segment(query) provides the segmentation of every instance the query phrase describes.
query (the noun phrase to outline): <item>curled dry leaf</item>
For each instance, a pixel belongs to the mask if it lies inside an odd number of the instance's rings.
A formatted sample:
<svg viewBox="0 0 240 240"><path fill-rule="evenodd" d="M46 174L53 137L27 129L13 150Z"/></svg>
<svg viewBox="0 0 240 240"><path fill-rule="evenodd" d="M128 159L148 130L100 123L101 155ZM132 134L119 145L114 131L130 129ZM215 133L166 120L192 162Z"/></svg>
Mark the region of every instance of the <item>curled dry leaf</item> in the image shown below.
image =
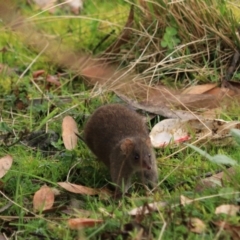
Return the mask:
<svg viewBox="0 0 240 240"><path fill-rule="evenodd" d="M33 79L36 79L44 74L45 74L45 70L36 70L38 71L34 71L32 75L33 75Z"/></svg>
<svg viewBox="0 0 240 240"><path fill-rule="evenodd" d="M81 218L73 218L75 219L70 219L68 220L68 224L69 228L73 229L77 229L85 227L92 227L103 222L104 221L100 219L100 220L95 219Z"/></svg>
<svg viewBox="0 0 240 240"><path fill-rule="evenodd" d="M97 189L95 189L87 187L80 185L73 184L68 182L58 182L58 185L65 189L66 190L73 193L89 195L95 195L99 194L99 190Z"/></svg>
<svg viewBox="0 0 240 240"><path fill-rule="evenodd" d="M54 193L51 188L50 189L47 185L43 185L34 195L33 200L33 205L34 211L43 211L49 209L51 209L54 203Z"/></svg>
<svg viewBox="0 0 240 240"><path fill-rule="evenodd" d="M78 134L78 130L77 125L74 119L70 116L65 116L62 123L62 136L65 148L69 150L71 150L75 148L76 147L78 138L76 134Z"/></svg>
<svg viewBox="0 0 240 240"><path fill-rule="evenodd" d="M225 205L220 205L220 206L216 208L215 213L216 214L222 214L220 213L226 214L232 216L236 216L240 209L240 206L233 205L229 204L223 204Z"/></svg>
<svg viewBox="0 0 240 240"><path fill-rule="evenodd" d="M188 226L190 231L196 233L201 234L199 233L203 233L206 229L206 226L204 222L198 218L190 218L189 220L189 224Z"/></svg>
<svg viewBox="0 0 240 240"><path fill-rule="evenodd" d="M3 157L0 160L0 178L2 178L8 171L11 167L12 166L13 158L9 155L7 155Z"/></svg>
<svg viewBox="0 0 240 240"><path fill-rule="evenodd" d="M139 215L147 214L153 211L157 211L159 208L164 207L168 204L165 202L153 202L155 203L150 203L143 206L138 207L128 212L128 214L132 216Z"/></svg>
<svg viewBox="0 0 240 240"><path fill-rule="evenodd" d="M235 168L231 167L232 168L225 169L223 173L223 171L212 175L212 176L204 178L199 180L196 185L195 190L199 192L203 190L208 188L219 187L219 186L222 187L224 182L230 182L232 178L236 173Z"/></svg>
<svg viewBox="0 0 240 240"><path fill-rule="evenodd" d="M61 86L61 82L60 84L58 76L48 75L47 74L46 81L52 84L53 85L57 86L57 87Z"/></svg>

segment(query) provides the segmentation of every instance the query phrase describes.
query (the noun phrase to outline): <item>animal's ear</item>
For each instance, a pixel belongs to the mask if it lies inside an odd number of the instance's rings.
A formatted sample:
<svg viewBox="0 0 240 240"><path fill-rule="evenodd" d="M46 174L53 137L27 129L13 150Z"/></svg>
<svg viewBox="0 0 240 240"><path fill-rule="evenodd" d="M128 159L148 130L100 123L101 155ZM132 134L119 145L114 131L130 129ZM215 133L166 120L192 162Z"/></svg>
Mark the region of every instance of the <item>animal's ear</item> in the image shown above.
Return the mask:
<svg viewBox="0 0 240 240"><path fill-rule="evenodd" d="M131 138L127 138L125 139L124 139L121 143L120 147L121 151L125 154L133 149L134 144L133 140L129 139Z"/></svg>
<svg viewBox="0 0 240 240"><path fill-rule="evenodd" d="M149 136L146 140L146 144L150 147L151 147L151 140Z"/></svg>

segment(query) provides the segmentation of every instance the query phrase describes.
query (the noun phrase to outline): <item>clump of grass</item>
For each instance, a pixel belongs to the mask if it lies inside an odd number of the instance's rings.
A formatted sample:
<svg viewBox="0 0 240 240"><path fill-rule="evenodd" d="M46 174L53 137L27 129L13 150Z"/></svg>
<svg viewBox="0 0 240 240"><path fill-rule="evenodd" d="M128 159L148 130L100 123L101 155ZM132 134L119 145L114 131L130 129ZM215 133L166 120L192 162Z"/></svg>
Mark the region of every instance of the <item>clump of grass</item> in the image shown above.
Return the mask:
<svg viewBox="0 0 240 240"><path fill-rule="evenodd" d="M135 8L135 25L132 30L131 39L128 45L124 46L124 52L114 56L127 65L130 63L134 66L136 71L142 73L147 81L156 82L160 81L167 85L173 85L174 82L177 86L183 84L200 83L212 81L217 82L221 80L226 71L235 51L239 48L239 40L236 33L238 27L238 23L227 6L226 1L216 0L184 1L178 1L170 2L166 0L156 0L154 1L137 1Z"/></svg>

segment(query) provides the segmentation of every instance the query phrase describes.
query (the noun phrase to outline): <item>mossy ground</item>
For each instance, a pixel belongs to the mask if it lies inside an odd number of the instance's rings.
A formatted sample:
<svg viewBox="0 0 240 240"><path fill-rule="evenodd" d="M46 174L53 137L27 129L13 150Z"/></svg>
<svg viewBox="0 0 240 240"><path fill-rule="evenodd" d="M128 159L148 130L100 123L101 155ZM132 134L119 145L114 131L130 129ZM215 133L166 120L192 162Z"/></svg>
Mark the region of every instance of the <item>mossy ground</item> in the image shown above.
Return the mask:
<svg viewBox="0 0 240 240"><path fill-rule="evenodd" d="M218 216L214 214L215 208L221 204L237 204L239 200L239 195L218 196L230 188L237 192L239 188L239 174L233 175L230 182L224 183L224 187L204 188L201 192L195 191L195 186L198 181L198 177L210 172L221 170L219 166L210 162L188 148L172 156L177 149L171 149L157 150L157 157L159 172L159 190L148 197L142 187L136 184L130 191L130 195L118 201L111 199L103 200L96 196L85 196L67 193L63 191L56 199L55 205L60 207L43 215L33 215L32 199L35 192L44 184L57 188L57 182L65 181L70 169L74 166L70 173L68 180L72 183L98 188L106 185L110 179L108 171L99 163L95 159L83 142L79 141L77 148L72 151L65 151L61 137L61 121L66 114L75 117L81 132L88 116L99 106L106 103L121 101L113 93L105 92L93 95L92 88L72 72L61 68L54 63L44 54L38 57L39 52L33 47L26 44L24 37L1 24L0 49L5 49L0 52L0 62L8 66L11 70L2 71L0 78L0 98L1 119L0 126L1 138L0 153L1 157L7 154L13 155L14 162L12 167L2 180L1 185L1 201L0 208L12 202L12 206L1 211L1 232L5 234L11 239L139 239L139 229L143 228L147 239L215 239L217 235L221 239L231 239L227 231L220 232L212 222L228 219L235 226L239 226L239 216ZM24 3L17 3L20 12L34 23L42 34L58 41L60 46L70 46L73 51L90 53L107 34L113 33L95 53L101 52L116 39L125 23L130 7L128 2L120 1L100 1L86 0L84 9L79 17L72 15L65 9L59 9L53 14L46 12L41 12L35 6ZM21 135L40 130L53 131L60 136L54 144L56 153L49 155L41 150L27 146L22 141L17 142ZM87 217L105 220L103 224L94 227L81 229L77 231L68 229L65 221L69 216L60 208L68 206L73 199L77 201L78 217L85 216L81 210L89 211ZM169 203L168 207L144 216L131 217L126 213L135 207L155 201L165 201ZM33 73L38 70L44 70L47 74L54 75L60 72L65 74L58 78L62 85L61 89L54 86L47 88L44 78L38 82L34 82ZM240 154L238 147L220 147L212 145L202 146L211 156L220 153L230 156L238 161ZM207 227L205 233L197 234L190 230L188 218L197 217L204 221ZM234 104L233 109L224 115L227 120L239 120L238 114L239 110L238 104ZM180 195L198 199L194 204L184 206L178 205ZM163 81L168 85L172 85L166 80L175 78L171 72ZM170 71L165 69L154 78L155 82L165 73ZM139 20L139 28L144 34L144 24ZM195 78L205 80L210 78L201 74ZM138 49L140 45L136 45L135 57L141 56ZM123 50L132 51L130 42ZM123 65L129 64L130 60L126 58ZM177 30L181 32L179 25L173 25ZM196 73L188 75L190 79L195 77ZM177 63L169 67L176 67L182 65ZM143 71L140 65L136 67L139 71ZM62 100L63 96L68 98L67 102ZM150 36L142 34L142 39ZM211 62L208 68L214 68ZM36 98L45 99L36 102ZM219 76L219 68L215 73ZM169 48L168 54L173 50ZM142 44L142 49L147 48ZM182 86L183 82L176 85Z"/></svg>

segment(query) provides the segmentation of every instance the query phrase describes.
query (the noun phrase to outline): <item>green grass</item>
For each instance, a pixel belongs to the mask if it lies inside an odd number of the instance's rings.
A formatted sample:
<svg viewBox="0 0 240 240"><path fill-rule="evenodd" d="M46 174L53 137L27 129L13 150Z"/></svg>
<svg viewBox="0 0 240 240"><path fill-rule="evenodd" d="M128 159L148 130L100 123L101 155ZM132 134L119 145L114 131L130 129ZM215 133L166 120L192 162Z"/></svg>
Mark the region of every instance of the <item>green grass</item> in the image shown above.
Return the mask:
<svg viewBox="0 0 240 240"><path fill-rule="evenodd" d="M71 183L97 188L107 185L110 181L110 175L107 169L98 162L83 142L79 141L77 148L72 151L65 151L61 137L61 124L64 116L71 115L76 119L80 132L83 131L87 117L100 105L111 102L122 102L113 92L95 90L73 71L52 61L53 57L44 53L39 55L40 51L28 42L25 35L11 30L1 22L0 49L7 49L0 52L0 63L5 64L12 69L11 73L2 71L0 77L0 157L10 154L14 160L13 165L6 175L0 180L0 209L10 202L12 205L1 211L0 222L1 230L11 239L138 239L142 228L146 239L224 239L230 239L228 231L221 231L213 224L221 220L230 223L232 227L239 225L239 216L214 215L216 207L222 204L238 204L239 194L226 195L231 189L239 193L239 166L236 167L236 175L231 176L231 181L223 183L223 187L205 188L200 192L195 189L198 182L198 177L222 169L217 165L212 163L189 148L176 152L181 148L156 150L159 172L159 189L148 196L142 187L136 184L130 189L130 195L117 201L111 198L103 199L97 196L87 196L69 193L58 187L57 182L66 181L68 175ZM154 4L148 3L150 19L141 10L140 1L136 1L135 25L129 42L121 47L120 52L114 56L120 67L133 63L135 72L140 73L144 80L150 78L154 80L150 83L162 83L179 86L185 85L183 79L194 82L217 81L221 73L225 70L226 60L220 61L222 56L230 59L231 53L228 48L226 55L217 50L216 46L223 43L216 37L209 37L214 32L209 30L205 44L193 42L193 35L186 35L188 20L186 16L183 26L173 20L173 16L177 16L179 8L163 4L167 1L157 0ZM58 9L53 15L47 12L42 12L33 6L16 1L20 12L33 23L44 38L53 40L59 44L56 49L64 49L77 52L91 53L104 37L113 31L112 35L93 53L100 54L116 39L125 23L130 7L129 2L119 1L100 1L86 0L83 12L78 16L70 15L66 9ZM52 144L56 147L54 155L27 145L21 139L31 132L40 130L49 131L59 134L58 139ZM32 202L34 194L44 184L60 190L60 195L56 196L54 209L43 214L34 213ZM225 42L231 41L231 46L237 47L238 43L231 34L235 23L233 19L227 23L225 19L230 19L223 2L213 13L211 19L207 10L202 12L204 23L211 22L220 14L220 34L229 26ZM66 221L71 217L86 217L104 220L103 224L77 230L68 229ZM238 161L240 154L238 147L220 147L205 143L201 148L211 155L224 154ZM129 216L128 212L134 208L155 201L166 201L169 205L147 215ZM33 73L38 70L44 70L46 74L55 75L65 73L58 78L62 85L61 89L53 85L48 89L44 74L40 80L33 80ZM190 231L189 219L195 217L200 218L206 225L206 232L199 234ZM221 115L228 120L239 120L239 103L234 103ZM183 206L179 204L181 195L197 199L193 204ZM175 41L165 47L161 48L161 40L163 35L167 41L171 36ZM181 51L174 51L179 39L182 44L190 44ZM200 24L191 29L195 33L200 33L202 29ZM203 47L204 44L209 47L212 61L206 57L208 53ZM76 207L76 212L65 213L66 207ZM167 33L166 26L173 27L177 32ZM207 0L198 1L207 5L215 1ZM155 71L153 70L161 60L163 65ZM161 11L154 14L157 5L161 6ZM169 61L168 54L173 54L174 61ZM203 36L195 34L195 40ZM156 35L150 39L156 29ZM188 11L183 9L183 16ZM76 205L71 204L74 200ZM221 40L223 35L219 34Z"/></svg>

